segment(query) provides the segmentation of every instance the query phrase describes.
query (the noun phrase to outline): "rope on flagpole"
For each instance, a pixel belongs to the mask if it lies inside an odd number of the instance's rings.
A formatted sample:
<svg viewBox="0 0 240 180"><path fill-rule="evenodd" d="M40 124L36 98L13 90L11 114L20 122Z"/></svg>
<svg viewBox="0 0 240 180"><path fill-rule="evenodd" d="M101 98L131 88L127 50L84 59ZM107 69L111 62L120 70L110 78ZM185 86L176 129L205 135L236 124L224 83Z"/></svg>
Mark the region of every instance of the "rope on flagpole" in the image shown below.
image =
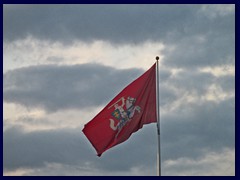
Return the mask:
<svg viewBox="0 0 240 180"><path fill-rule="evenodd" d="M158 142L158 149L157 160L158 158L157 162L159 163L157 163L158 167L157 165L158 169L158 176L161 176L161 153L160 138L160 117L159 102L159 66L158 62L159 58L160 57L156 56L156 71L157 71L156 75L157 87L156 86L157 94L157 126Z"/></svg>

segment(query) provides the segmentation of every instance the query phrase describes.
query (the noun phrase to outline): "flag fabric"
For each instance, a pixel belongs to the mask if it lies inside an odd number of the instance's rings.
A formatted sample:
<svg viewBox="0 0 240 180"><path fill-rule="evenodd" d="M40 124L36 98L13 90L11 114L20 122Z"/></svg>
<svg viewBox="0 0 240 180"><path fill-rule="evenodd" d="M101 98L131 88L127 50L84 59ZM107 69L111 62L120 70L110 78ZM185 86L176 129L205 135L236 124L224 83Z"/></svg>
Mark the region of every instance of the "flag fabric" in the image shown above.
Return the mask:
<svg viewBox="0 0 240 180"><path fill-rule="evenodd" d="M157 122L156 107L156 62L152 67L126 87L98 114L89 122L84 126L83 132L88 139L96 150L99 157L101 154L110 148L125 141L135 132L142 128L144 124L148 124L153 122Z"/></svg>

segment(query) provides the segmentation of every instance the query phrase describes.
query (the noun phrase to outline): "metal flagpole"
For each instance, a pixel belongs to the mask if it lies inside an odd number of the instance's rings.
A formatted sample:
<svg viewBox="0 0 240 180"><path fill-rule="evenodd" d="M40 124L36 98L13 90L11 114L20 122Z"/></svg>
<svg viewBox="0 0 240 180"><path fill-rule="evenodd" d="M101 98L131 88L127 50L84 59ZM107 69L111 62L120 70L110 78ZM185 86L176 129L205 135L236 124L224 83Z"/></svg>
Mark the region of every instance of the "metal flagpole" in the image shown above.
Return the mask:
<svg viewBox="0 0 240 180"><path fill-rule="evenodd" d="M158 176L161 176L161 155L160 140L160 119L159 104L159 69L158 62L159 58L160 57L156 56L156 72L157 70L156 77L157 85L156 89L157 93L157 126L158 142L158 150L157 159L159 160L157 160L158 174L157 172Z"/></svg>

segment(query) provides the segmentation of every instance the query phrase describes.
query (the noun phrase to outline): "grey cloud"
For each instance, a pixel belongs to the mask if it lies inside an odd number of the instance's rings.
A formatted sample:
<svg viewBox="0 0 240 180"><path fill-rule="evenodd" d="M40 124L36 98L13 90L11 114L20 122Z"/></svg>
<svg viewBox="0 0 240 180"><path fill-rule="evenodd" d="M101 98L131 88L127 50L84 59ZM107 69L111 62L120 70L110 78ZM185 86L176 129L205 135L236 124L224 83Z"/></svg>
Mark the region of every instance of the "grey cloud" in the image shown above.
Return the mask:
<svg viewBox="0 0 240 180"><path fill-rule="evenodd" d="M158 70L161 72L159 72L160 80L161 82L165 82L166 81L171 77L172 74L169 70L163 69Z"/></svg>
<svg viewBox="0 0 240 180"><path fill-rule="evenodd" d="M4 94L4 101L17 103L25 106L29 108L36 107L40 107L50 112L60 110L58 109L81 108L100 105L106 103L112 99L120 90L134 79L141 74L142 70L138 69L133 69L119 70L98 64L86 64L82 65L66 66L45 65L22 68L10 71L4 74L4 86L3 90Z"/></svg>
<svg viewBox="0 0 240 180"><path fill-rule="evenodd" d="M160 104L161 106L170 105L180 98L187 94L192 95L201 96L205 94L208 90L209 87L214 84L221 84L221 82L225 82L224 79L215 77L210 73L201 72L195 69L191 70L192 69L187 69L189 70L182 71L174 75L170 72L166 70L160 70L160 85L159 83L160 91ZM228 81L228 86L234 80L234 76L229 76ZM232 86L228 88L232 90Z"/></svg>
<svg viewBox="0 0 240 180"><path fill-rule="evenodd" d="M230 75L225 75L227 76L223 76L219 78L217 78L217 80L219 83L219 84L224 91L229 93L230 91L230 93L233 92L235 93L235 77Z"/></svg>
<svg viewBox="0 0 240 180"><path fill-rule="evenodd" d="M186 93L191 96L195 96L200 101L188 102L181 101L178 107L172 111L161 115L162 123L161 122L162 136L163 160L174 159L182 157L197 158L205 153L206 150L213 151L220 151L225 147L234 148L235 144L235 109L234 105L235 101L234 97L229 97L224 100L219 100L219 102L210 101L200 99L208 92L208 88L212 85L219 86L226 94L234 93L234 76L227 75L225 76L216 77L209 73L202 72L195 70L185 70L169 77L167 81L160 83L160 105L165 108L170 107L174 104L174 102L182 98Z"/></svg>
<svg viewBox="0 0 240 180"><path fill-rule="evenodd" d="M208 88L212 85L220 87L223 92L229 94L234 92L235 80L234 76L229 75L217 77L214 76L210 73L201 72L195 69L191 70L189 69L170 76L166 81L160 82L160 102L161 108L167 109L169 107L173 106L174 103L183 97L183 95L188 94L191 96L195 96L200 101L188 102L181 101L178 107L174 110L164 114L161 114L162 150L163 160L173 159L177 159L182 157L195 158L195 159L200 157L208 151L218 152L227 147L234 150L235 144L235 106L234 108L235 101L234 97L229 96L224 100L220 100L217 102L204 100L200 97L204 96L208 92Z"/></svg>
<svg viewBox="0 0 240 180"><path fill-rule="evenodd" d="M106 103L106 99L112 98L115 93L122 89L122 84L127 84L126 81L130 81L142 71L135 69L134 71L126 70L118 70L103 66L94 64L86 64L75 66L45 66L24 68L8 72L4 76L4 100L7 101L21 103L27 106L43 106L49 111L64 108L74 108L88 106L94 106L100 103ZM178 109L162 118L164 120L162 124L163 132L163 144L164 159L177 158L183 156L197 157L203 153L201 149L208 148L215 151L222 148L234 146L234 98L230 98L219 103L208 101L203 101L192 103L182 103ZM174 103L177 99L182 97L181 92L194 92L200 97L206 93L208 87L213 84L219 84L224 90L233 91L234 77L232 76L215 77L209 73L203 73L196 71L184 71L172 77L169 72L166 72L168 80L160 84L160 99L161 107ZM68 97L59 100L54 97L55 92ZM224 86L228 81L232 87ZM179 91L171 90L171 86L175 87ZM114 87L117 81L121 87ZM63 101L64 105L58 105L59 101ZM41 99L34 96L40 94ZM99 95L102 99L96 99ZM174 150L178 147L178 153ZM50 99L52 104L47 103ZM41 94L43 88L45 93ZM99 92L95 94L97 88ZM187 150L183 147L189 147ZM36 86L35 82L38 82ZM75 102L73 99L77 99Z"/></svg>
<svg viewBox="0 0 240 180"><path fill-rule="evenodd" d="M31 169L30 171L26 171L23 175L24 176L45 176L46 174L49 176L124 176L155 176L156 174L156 170L154 169L150 169L153 167L138 166L131 169L128 169L128 171L120 171L122 170L116 171L110 171L95 169L88 167L84 167L73 165L58 164L60 163L56 164L48 164L47 166L36 169Z"/></svg>
<svg viewBox="0 0 240 180"><path fill-rule="evenodd" d="M86 41L103 40L115 43L141 43L149 40L152 41L163 42L166 48L161 53L165 56L163 64L170 67L174 67L189 68L203 66L211 66L227 64L233 64L235 51L235 25L234 8L221 8L221 6L210 5L204 9L202 5L167 5L159 4L157 5L14 5L16 6L8 5L4 6L4 41L12 41L24 38L29 35L41 39L70 43L77 40ZM215 10L214 18L209 18L208 14ZM175 47L173 51L170 48Z"/></svg>
<svg viewBox="0 0 240 180"><path fill-rule="evenodd" d="M180 38L180 36L187 37L190 35L210 32L217 27L218 31L214 33L223 32L228 32L229 28L226 23L232 24L234 19L231 17L235 14L230 12L227 16L220 16L210 20L205 14L196 13L201 10L202 5L166 5L162 4L154 5L136 5L127 5L14 5L8 5L4 6L4 37L9 40L25 36L29 34L36 36L61 40L66 38L95 39L102 39L124 41L134 40L139 41L149 39L154 40L158 39L175 40Z"/></svg>
<svg viewBox="0 0 240 180"><path fill-rule="evenodd" d="M217 152L221 150L226 147L233 148L235 147L235 109L231 102L234 102L234 98L232 98L222 101L218 104L210 101L205 103L200 102L195 104L189 104L180 106L177 111L173 112L161 117L165 121L162 121L162 129L163 159L174 159L182 157L186 157L197 158L203 154L205 150L208 150Z"/></svg>
<svg viewBox="0 0 240 180"><path fill-rule="evenodd" d="M122 89L122 84L127 84L126 81L130 81L142 71L135 69L134 71L126 70L118 70L103 66L94 64L86 64L75 66L45 66L24 68L8 72L4 76L4 100L7 101L20 103L26 106L42 106L49 111L64 108L73 108L89 106L95 106L101 103L106 103L107 98L112 98L115 93ZM191 103L182 103L174 112L170 113L163 117L162 128L163 160L178 158L183 156L196 157L200 156L204 153L203 149L208 149L212 151L216 151L226 147L234 148L234 97L217 103L209 101L203 101ZM168 71L161 73L166 75L167 79L160 83L160 99L161 107L166 105L169 106L182 96L181 92L193 92L200 97L206 93L208 87L213 84L219 84L225 91L234 91L232 86L234 82L234 76L229 76L215 77L209 73L204 73L197 71L183 71L172 77ZM55 99L55 92L68 97L65 99ZM136 152L137 142L136 147L134 146L127 150ZM117 81L121 87L114 87ZM63 101L64 105L58 105L59 101ZM110 168L115 168L108 162ZM223 86L228 83L231 87ZM96 95L96 89L100 90ZM39 94L41 98L34 96ZM99 95L102 99L96 99ZM50 99L52 104L47 103ZM41 94L43 88L45 93ZM176 90L171 89L172 85ZM62 82L58 82L59 78ZM107 153L111 154L111 150ZM33 82L38 82L37 85Z"/></svg>
<svg viewBox="0 0 240 180"><path fill-rule="evenodd" d="M151 124L147 127L133 135L128 141L113 148L104 154L101 158L97 157L93 148L84 136L80 129L64 129L44 131L25 132L19 127L13 127L4 131L3 148L3 159L4 171L12 170L20 168L33 168L33 169L46 166L47 164L56 163L73 166L80 168L91 168L95 170L118 172L120 171L127 172L132 168L141 164L146 167L155 168L156 156L156 132L151 129L157 130ZM67 173L66 171L59 174Z"/></svg>
<svg viewBox="0 0 240 180"><path fill-rule="evenodd" d="M44 131L28 133L24 133L19 127L14 127L9 129L4 132L4 137L3 142L4 146L3 151L3 160L4 168L9 169L15 169L19 167L38 167L44 165L44 163L53 162L62 162L75 163L79 158L83 158L87 155L89 151L83 149L86 147L86 142L83 141L80 135L81 134L80 130L62 131Z"/></svg>
<svg viewBox="0 0 240 180"><path fill-rule="evenodd" d="M62 129L46 131L25 132L19 127L13 127L4 131L3 138L3 145L4 171L20 168L38 168L45 167L47 163L57 163L71 166L78 167L81 173L81 167L89 167L100 172L118 172L127 173L132 168L140 165L152 169L156 168L157 139L156 134L156 124L145 125L144 128L131 136L127 141L107 151L101 158L97 157L93 148L81 132L80 128L72 129ZM204 156L209 152L221 152L224 148L234 149L235 144L234 107L230 104L234 99L228 99L218 104L211 102L203 102L189 105L186 107L183 105L174 113L161 116L161 136L162 162L170 159L174 160L183 157L194 159L200 158ZM69 172L56 172L51 173L67 174Z"/></svg>
<svg viewBox="0 0 240 180"><path fill-rule="evenodd" d="M172 176L180 175L181 176L234 176L235 174L234 160L235 158L235 149L223 149L222 151L218 152L211 152L207 154L203 157L195 159L184 158L176 159L178 160L169 161L163 166L163 170L164 174Z"/></svg>
<svg viewBox="0 0 240 180"><path fill-rule="evenodd" d="M24 38L29 35L41 39L70 43L77 40L86 41L103 40L115 43L141 43L149 40L152 41L163 42L166 48L162 52L165 58L163 62L166 66L186 68L210 66L228 64L233 64L235 51L235 25L234 8L221 8L221 6L210 5L204 9L202 5L167 5L160 4L156 5L14 5L8 5L4 6L4 41L12 41ZM209 18L208 14L215 10L214 18ZM172 52L171 48L172 46L176 47Z"/></svg>
<svg viewBox="0 0 240 180"><path fill-rule="evenodd" d="M213 85L218 87L220 92L221 90L229 95L235 93L235 77L232 75L227 75L216 77L213 74L205 72L202 72L198 70L194 69L193 70L187 69L187 70L180 72L175 75L171 75L167 80L160 83L160 97L162 102L161 105L167 104L171 104L174 100L176 100L186 94L199 97L206 95L207 92L208 94L209 88Z"/></svg>
<svg viewBox="0 0 240 180"><path fill-rule="evenodd" d="M229 26L229 32L213 32L207 35L203 35L203 37L197 35L192 37L187 37L173 44L168 44L169 47L173 46L175 47L174 51L169 48L165 48L162 52L165 56L164 61L164 65L177 68L191 68L221 65L230 64L234 64L235 58L235 39L233 29L234 31L234 22L230 23L226 23L224 26ZM206 40L198 40L202 38ZM199 43L198 41L203 41Z"/></svg>
<svg viewBox="0 0 240 180"><path fill-rule="evenodd" d="M141 42L147 40L152 40L157 41L161 39L169 38L169 32L179 33L178 37L179 39L182 34L190 32L186 32L185 27L190 27L193 22L194 13L202 6L192 5L18 5L13 8L11 4L4 6L4 40L12 40L20 38L23 38L28 35L32 35L40 38L49 39L60 41L69 41L78 39L85 40L101 39L116 42Z"/></svg>
<svg viewBox="0 0 240 180"><path fill-rule="evenodd" d="M206 92L209 86L215 83L216 83L215 79L213 75L209 73L202 73L197 71L189 70L188 71L184 71L177 74L176 76L169 80L169 84L172 84L176 88L180 90L181 89L185 90L185 92L193 92L199 95L204 95Z"/></svg>
<svg viewBox="0 0 240 180"><path fill-rule="evenodd" d="M166 39L162 40L165 44L166 48L160 53L164 53L164 59L163 64L168 67L183 68L192 69L201 67L221 65L230 64L234 65L235 57L235 20L234 13L230 13L229 15L225 16L219 16L213 19L209 19L204 13L202 17L199 13L191 12L194 14L187 14L192 17L188 19L187 23L184 24L183 28L184 30L179 32L181 26L177 26L176 30L170 30Z"/></svg>
<svg viewBox="0 0 240 180"><path fill-rule="evenodd" d="M207 92L209 87L214 84L219 84L219 83L212 74L208 73L202 73L198 71L188 70L190 71L184 71L179 73L175 75L168 75L167 81L163 79L160 73L160 86L159 84L160 90L160 103L161 107L170 105L185 95L188 95L201 97L202 96ZM234 79L233 76L232 79Z"/></svg>
<svg viewBox="0 0 240 180"><path fill-rule="evenodd" d="M171 104L178 99L179 95L179 94L174 91L173 89L169 88L169 86L164 84L160 84L159 89L160 87L160 94L159 92L160 100L160 105L161 107L166 105Z"/></svg>

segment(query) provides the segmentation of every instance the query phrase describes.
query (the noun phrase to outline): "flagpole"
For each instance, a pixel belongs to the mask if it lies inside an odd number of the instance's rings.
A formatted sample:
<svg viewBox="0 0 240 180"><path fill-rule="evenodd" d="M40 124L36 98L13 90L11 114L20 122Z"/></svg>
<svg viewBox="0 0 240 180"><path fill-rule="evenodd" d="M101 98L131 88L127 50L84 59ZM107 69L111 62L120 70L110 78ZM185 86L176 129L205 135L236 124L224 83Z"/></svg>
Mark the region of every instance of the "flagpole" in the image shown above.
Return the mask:
<svg viewBox="0 0 240 180"><path fill-rule="evenodd" d="M157 164L158 166L157 165L158 171L157 171L158 176L161 176L161 155L160 140L160 118L159 103L159 66L158 62L159 58L160 57L156 56L156 72L157 70L156 77L157 85L156 89L157 91L157 126L158 142L158 149L157 160Z"/></svg>

